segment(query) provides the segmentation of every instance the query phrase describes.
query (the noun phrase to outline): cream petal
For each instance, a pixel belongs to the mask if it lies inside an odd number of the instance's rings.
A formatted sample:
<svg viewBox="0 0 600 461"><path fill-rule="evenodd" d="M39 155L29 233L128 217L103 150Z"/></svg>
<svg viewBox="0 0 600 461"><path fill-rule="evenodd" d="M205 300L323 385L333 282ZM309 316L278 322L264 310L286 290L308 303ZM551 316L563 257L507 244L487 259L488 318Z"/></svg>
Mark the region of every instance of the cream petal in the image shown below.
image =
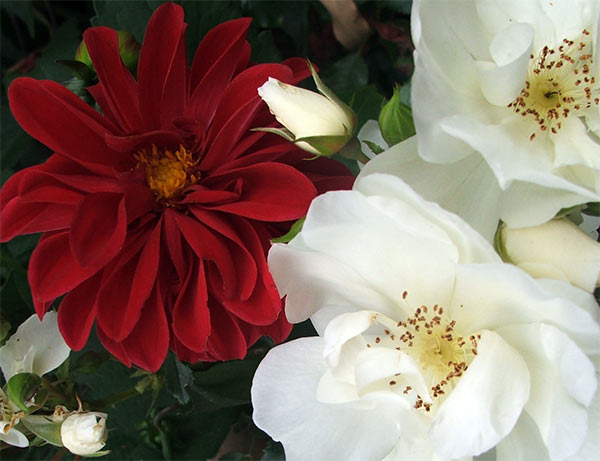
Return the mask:
<svg viewBox="0 0 600 461"><path fill-rule="evenodd" d="M520 93L527 76L530 52L534 36L534 29L528 24L518 23L508 27L495 36L490 46L490 54L494 62L480 61L476 63L480 74L482 92L490 103L499 106L505 106L514 100Z"/></svg>
<svg viewBox="0 0 600 461"><path fill-rule="evenodd" d="M31 372L40 376L53 370L65 361L71 351L64 341L58 329L56 312L48 311L41 322L35 314L25 320L0 350L0 365L7 381L15 372ZM20 363L24 366L13 368L15 362Z"/></svg>
<svg viewBox="0 0 600 461"><path fill-rule="evenodd" d="M0 421L0 440L10 445L22 448L29 446L29 442L26 436L19 431L15 429L10 429L5 433L5 427L8 423L5 421Z"/></svg>
<svg viewBox="0 0 600 461"><path fill-rule="evenodd" d="M323 341L320 337L298 339L272 348L256 370L251 392L254 411L253 418L257 426L266 432L275 440L282 442L288 460L326 459L363 460L381 460L392 450L401 432L399 399L380 400L374 399L367 405L357 406L352 404L328 404L320 402L316 399L317 386L327 366L322 357Z"/></svg>
<svg viewBox="0 0 600 461"><path fill-rule="evenodd" d="M429 437L437 453L444 457L451 458L478 455L492 448L513 429L529 396L529 374L526 363L521 356L496 333L489 331L483 331L478 346L478 354L469 366L467 370L454 389L440 407L429 429Z"/></svg>
<svg viewBox="0 0 600 461"><path fill-rule="evenodd" d="M326 254L351 267L366 281L368 286L397 302L400 309L405 308L405 302L400 304L404 291L408 291L412 304L443 304L452 290L454 263L457 257L457 249L442 230L434 226L403 201L375 196L366 197L356 191L338 191L328 193L316 198L311 205L302 232L303 241L308 247ZM414 309L410 309L411 316Z"/></svg>
<svg viewBox="0 0 600 461"><path fill-rule="evenodd" d="M499 442L496 448L496 461L529 461L533 460L540 461L551 461L545 444L540 435L539 430L534 420L526 412L522 412L521 415L514 428L509 435Z"/></svg>
<svg viewBox="0 0 600 461"><path fill-rule="evenodd" d="M568 299L587 312L596 322L600 322L600 309L598 304L595 299L594 295L563 280L549 279L537 279L536 281L544 290L557 296Z"/></svg>
<svg viewBox="0 0 600 461"><path fill-rule="evenodd" d="M399 177L405 182L418 194L426 200L438 203L446 210L456 214L465 221L488 240L492 242L499 220L499 202L501 191L492 172L486 163L479 155L475 154L457 162L445 164L437 164L424 161L416 154L416 136L405 141L380 154L374 159L368 162L357 178L356 184L363 189L360 185L363 177L376 173L386 173ZM480 244L481 238L460 220L442 215L455 223L452 227L444 224L444 228L451 234L454 242L460 249L460 253L467 257L460 262L468 262L468 258L472 257L474 261L484 261L491 256L488 246ZM457 227L464 237L460 238L450 228ZM421 207L432 207L428 204ZM479 247L479 252L473 249Z"/></svg>
<svg viewBox="0 0 600 461"><path fill-rule="evenodd" d="M541 324L513 326L497 329L497 333L518 350L525 359L529 368L531 377L531 397L524 408L538 426L542 438L552 459L564 459L577 453L585 440L587 432L587 409L596 391L597 381L593 364L569 337L554 327Z"/></svg>
<svg viewBox="0 0 600 461"><path fill-rule="evenodd" d="M560 297L553 293L545 291L535 280L519 269L509 264L497 265L489 265L462 265L456 268L456 281L454 295L449 314L464 331L477 331L481 329L493 330L503 326L541 322L553 325L570 336L588 355L600 354L600 326L589 313L568 299Z"/></svg>
<svg viewBox="0 0 600 461"><path fill-rule="evenodd" d="M600 140L595 136L589 133L586 125L582 119L570 117L564 120L559 135L552 138L554 142L555 152L555 159L554 163L557 168L567 166L581 164L597 170L600 169Z"/></svg>
<svg viewBox="0 0 600 461"><path fill-rule="evenodd" d="M354 269L330 256L313 251L306 251L297 249L292 245L274 244L269 253L268 262L271 273L282 297L286 295L286 317L292 323L298 323L305 320L320 309L331 305L336 306L344 306L346 310L362 310L366 306L392 315L394 305L373 288L368 285L365 281Z"/></svg>
<svg viewBox="0 0 600 461"><path fill-rule="evenodd" d="M569 461L596 461L600 450L600 389L595 392L596 394L588 410L588 430L586 439L582 447L577 454L570 458Z"/></svg>

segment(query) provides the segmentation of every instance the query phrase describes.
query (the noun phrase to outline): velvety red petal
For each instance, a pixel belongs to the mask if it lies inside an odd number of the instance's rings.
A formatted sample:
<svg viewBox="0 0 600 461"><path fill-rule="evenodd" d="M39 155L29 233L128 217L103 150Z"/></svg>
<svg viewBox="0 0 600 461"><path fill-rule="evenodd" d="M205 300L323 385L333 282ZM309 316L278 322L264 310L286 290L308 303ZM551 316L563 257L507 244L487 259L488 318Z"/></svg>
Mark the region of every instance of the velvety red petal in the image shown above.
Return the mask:
<svg viewBox="0 0 600 461"><path fill-rule="evenodd" d="M172 322L173 332L181 343L191 350L200 352L206 350L207 338L210 333L210 316L207 303L208 303L207 283L205 278L204 265L202 260L195 258L197 260L190 265L188 276L174 305L172 316Z"/></svg>
<svg viewBox="0 0 600 461"><path fill-rule="evenodd" d="M234 178L242 180L242 193L237 202L209 207L212 209L222 211L257 220L278 222L296 219L305 214L312 200L316 195L316 190L311 182L302 174L290 166L278 163L263 163L253 165L210 177L204 184L212 188L217 188L220 182L226 184Z"/></svg>
<svg viewBox="0 0 600 461"><path fill-rule="evenodd" d="M53 300L74 288L97 272L99 267L90 266L82 267L75 258L70 248L68 232L63 232L41 239L31 256L28 269L28 276L34 302L41 302Z"/></svg>
<svg viewBox="0 0 600 461"><path fill-rule="evenodd" d="M106 135L106 144L112 149L119 152L127 153L133 159L133 154L142 149L149 149L153 144L159 147L178 148L184 141L180 134L176 132L167 130L156 130L136 135L120 136Z"/></svg>
<svg viewBox="0 0 600 461"><path fill-rule="evenodd" d="M181 204L217 204L228 203L235 201L239 198L239 194L234 192L223 190L213 190L201 185L196 185L189 188L192 192L187 193L184 199L179 202Z"/></svg>
<svg viewBox="0 0 600 461"><path fill-rule="evenodd" d="M57 83L49 81L38 81L23 77L17 79L10 85L8 93L11 110L18 123L32 136L52 149L86 166L93 171L107 173L127 160L122 154L108 149L103 137L112 132L106 127L105 120L96 111L68 90Z"/></svg>
<svg viewBox="0 0 600 461"><path fill-rule="evenodd" d="M62 336L69 347L73 350L81 350L85 345L96 316L96 306L95 301L101 279L101 272L82 283L67 294L61 303L58 312L58 326Z"/></svg>
<svg viewBox="0 0 600 461"><path fill-rule="evenodd" d="M181 37L165 84L160 111L161 126L166 127L170 126L175 118L185 113L188 100L188 82L187 82L189 70L187 60L187 55L185 43L185 29L188 25L184 24L181 33Z"/></svg>
<svg viewBox="0 0 600 461"><path fill-rule="evenodd" d="M160 237L162 224L160 222L155 225L153 230L142 237L145 242L141 251L111 273L103 282L97 298L98 310L98 321L103 331L111 338L116 341L122 341L130 334L140 318L143 305L149 297L156 280L160 253Z"/></svg>
<svg viewBox="0 0 600 461"><path fill-rule="evenodd" d="M14 197L2 210L0 214L0 242L6 242L19 235L51 231L65 229L70 225L75 208L69 205L38 203L25 203L21 201L19 197Z"/></svg>
<svg viewBox="0 0 600 461"><path fill-rule="evenodd" d="M186 278L188 274L188 264L184 255L184 251L182 241L182 237L174 217L174 213L168 211L164 213L163 220L163 238L166 243L168 254L178 276L180 282L183 282Z"/></svg>
<svg viewBox="0 0 600 461"><path fill-rule="evenodd" d="M292 166L304 174L311 180L317 189L318 194L333 190L347 190L351 189L356 178L345 165L333 159L322 157L309 161L306 160L306 153L298 149L294 149L277 160Z"/></svg>
<svg viewBox="0 0 600 461"><path fill-rule="evenodd" d="M180 213L174 212L173 217L186 241L198 257L210 260L215 262L221 274L223 287L227 297L232 297L236 291L237 285L237 280L234 262L229 249L224 241L216 235L203 224L194 219Z"/></svg>
<svg viewBox="0 0 600 461"><path fill-rule="evenodd" d="M244 358L246 354L248 345L242 332L235 318L215 302L210 305L211 319L211 335L209 336L207 345L208 353L214 360L231 360Z"/></svg>
<svg viewBox="0 0 600 461"><path fill-rule="evenodd" d="M241 57L245 57L245 39L252 19L246 18L241 18L220 24L209 31L200 43L194 56L191 78L191 97L190 102L193 109L192 114L199 122L204 129L208 127L213 117L224 90L231 80L239 64Z"/></svg>
<svg viewBox="0 0 600 461"><path fill-rule="evenodd" d="M237 275L236 275L238 287L234 297L243 300L248 299L254 289L258 273L253 254L250 253L240 238L237 231L226 217L220 213L209 211L197 206L191 206L189 209L198 220L211 228L231 241L227 243L231 257L235 263Z"/></svg>
<svg viewBox="0 0 600 461"><path fill-rule="evenodd" d="M69 187L57 180L47 173L39 170L29 172L23 179L19 186L19 196L23 203L50 203L70 205L76 205L84 199L84 194Z"/></svg>
<svg viewBox="0 0 600 461"><path fill-rule="evenodd" d="M167 321L161 292L159 283L154 289L151 295L145 303L143 307L142 314L130 335L122 342L123 349L129 359L138 366L148 371L153 372L157 371L165 360L168 351L169 343L169 327Z"/></svg>
<svg viewBox="0 0 600 461"><path fill-rule="evenodd" d="M122 194L101 192L89 195L82 200L73 217L70 232L71 249L78 262L83 266L94 265L104 265L118 254L124 243L127 229L127 218L125 208L125 201Z"/></svg>
<svg viewBox="0 0 600 461"><path fill-rule="evenodd" d="M310 68L308 66L306 59L301 58L297 57L293 57L285 60L281 64L289 68L293 72L289 80L281 80L286 83L291 84L295 84L311 76ZM315 69L318 70L316 67L315 65Z"/></svg>
<svg viewBox="0 0 600 461"><path fill-rule="evenodd" d="M140 107L147 129L151 130L160 128L161 114L161 107L166 83L173 66L185 26L183 20L183 11L182 7L173 3L164 3L154 12L147 25L138 63L138 83L140 102Z"/></svg>
<svg viewBox="0 0 600 461"><path fill-rule="evenodd" d="M137 83L134 78L124 64L120 56L117 31L104 27L93 27L84 32L83 37L106 98L106 102L110 108L110 112L114 115L123 131L128 132L134 132L142 129L142 121L138 101Z"/></svg>
<svg viewBox="0 0 600 461"><path fill-rule="evenodd" d="M106 349L126 366L131 368L132 362L128 355L125 351L123 347L122 343L112 340L102 329L98 323L96 325L96 329L99 340Z"/></svg>

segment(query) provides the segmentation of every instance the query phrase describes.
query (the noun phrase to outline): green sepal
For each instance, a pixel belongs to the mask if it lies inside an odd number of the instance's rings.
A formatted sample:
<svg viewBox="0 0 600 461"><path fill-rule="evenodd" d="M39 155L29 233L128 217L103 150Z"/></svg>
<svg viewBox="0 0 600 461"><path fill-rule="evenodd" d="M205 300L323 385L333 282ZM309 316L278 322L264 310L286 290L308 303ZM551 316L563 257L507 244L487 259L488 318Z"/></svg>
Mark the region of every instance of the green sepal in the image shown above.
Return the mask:
<svg viewBox="0 0 600 461"><path fill-rule="evenodd" d="M282 137L288 141L291 142L295 142L295 139L293 134L288 130L284 128L278 128L264 127L262 128L254 128L249 131L253 131L264 132L275 134Z"/></svg>
<svg viewBox="0 0 600 461"><path fill-rule="evenodd" d="M504 262L513 264L510 258L506 249L504 240L502 236L502 233L507 224L501 223L498 227L496 232L494 236L493 244L494 248L498 254Z"/></svg>
<svg viewBox="0 0 600 461"><path fill-rule="evenodd" d="M39 406L36 402L34 406L30 403L35 396L36 398L41 385L41 379L38 375L31 373L20 373L13 376L8 380L6 392L11 401L20 409L28 413L32 412Z"/></svg>
<svg viewBox="0 0 600 461"><path fill-rule="evenodd" d="M352 120L352 126L346 127L349 135L353 135L358 125L358 120L354 111L346 104L333 92L323 83L311 62L307 58L307 63L316 86L317 90L324 96L341 108L349 119Z"/></svg>
<svg viewBox="0 0 600 461"><path fill-rule="evenodd" d="M77 60L56 60L55 62L60 65L67 69L73 76L88 83L93 82L96 78L96 74L94 70L89 66L82 62Z"/></svg>
<svg viewBox="0 0 600 461"><path fill-rule="evenodd" d="M591 203L587 203L586 207L582 210L583 213L590 216L600 216L600 202L589 202Z"/></svg>
<svg viewBox="0 0 600 461"><path fill-rule="evenodd" d="M400 87L396 86L392 97L383 107L379 116L379 123L384 140L391 146L396 144L412 136L416 133L412 116L412 112L410 108L401 102Z"/></svg>
<svg viewBox="0 0 600 461"><path fill-rule="evenodd" d="M333 136L314 136L298 138L293 141L295 143L304 142L308 144L313 148L318 151L321 156L330 156L340 151L352 137L351 135L335 135Z"/></svg>
<svg viewBox="0 0 600 461"><path fill-rule="evenodd" d="M61 435L61 422L53 421L46 416L38 415L28 415L21 419L22 424L30 431L37 436L47 442L55 446L63 446Z"/></svg>
<svg viewBox="0 0 600 461"><path fill-rule="evenodd" d="M385 151L385 149L381 147L377 144L373 142L364 140L363 141L375 155L377 155Z"/></svg>
<svg viewBox="0 0 600 461"><path fill-rule="evenodd" d="M100 451L93 453L85 455L82 455L83 458L94 458L101 457L107 455L111 453L111 450L102 450L104 451Z"/></svg>
<svg viewBox="0 0 600 461"><path fill-rule="evenodd" d="M272 243L288 243L301 231L306 218L307 217L302 217L295 222L291 227L289 231L284 235L280 237L271 240Z"/></svg>

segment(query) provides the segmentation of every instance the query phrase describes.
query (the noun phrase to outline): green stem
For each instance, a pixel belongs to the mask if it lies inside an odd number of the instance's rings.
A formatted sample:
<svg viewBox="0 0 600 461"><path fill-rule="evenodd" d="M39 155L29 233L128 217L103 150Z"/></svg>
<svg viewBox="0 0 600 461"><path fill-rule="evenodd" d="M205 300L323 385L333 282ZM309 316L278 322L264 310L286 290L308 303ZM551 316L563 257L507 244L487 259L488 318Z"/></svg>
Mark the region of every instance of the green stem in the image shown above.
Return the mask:
<svg viewBox="0 0 600 461"><path fill-rule="evenodd" d="M134 397L142 394L134 387L130 388L112 395L95 401L89 402L91 408L98 409L102 409L106 407L111 406Z"/></svg>
<svg viewBox="0 0 600 461"><path fill-rule="evenodd" d="M41 378L41 382L44 388L48 390L49 392L58 397L64 402L68 402L71 398L65 394L59 389L54 386L48 379L43 376Z"/></svg>
<svg viewBox="0 0 600 461"><path fill-rule="evenodd" d="M365 165L370 159L362 152L361 145L360 141L356 137L352 137L350 140L339 152L340 155L346 158L358 161Z"/></svg>

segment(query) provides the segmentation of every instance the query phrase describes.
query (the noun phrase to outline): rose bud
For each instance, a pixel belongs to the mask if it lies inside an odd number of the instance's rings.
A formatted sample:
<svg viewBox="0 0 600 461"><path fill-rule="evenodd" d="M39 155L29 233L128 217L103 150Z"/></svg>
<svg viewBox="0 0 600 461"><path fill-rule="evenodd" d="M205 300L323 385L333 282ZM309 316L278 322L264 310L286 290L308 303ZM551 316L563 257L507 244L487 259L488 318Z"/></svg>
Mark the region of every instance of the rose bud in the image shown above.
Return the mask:
<svg viewBox="0 0 600 461"><path fill-rule="evenodd" d="M318 155L330 156L342 149L352 137L357 125L357 119L352 109L341 101L325 86L309 63L314 80L319 93L283 83L276 79L271 78L258 89L258 94L267 104L271 112L284 127L283 129L271 128L260 128L259 130L275 133L287 139L306 151Z"/></svg>
<svg viewBox="0 0 600 461"><path fill-rule="evenodd" d="M106 427L106 413L75 413L67 417L61 425L61 436L63 444L72 454L86 456L97 452L103 448L107 439L108 435Z"/></svg>
<svg viewBox="0 0 600 461"><path fill-rule="evenodd" d="M527 272L535 278L549 278L565 280L589 292L593 292L598 283L600 276L600 244L591 238L577 226L564 218L550 221L538 226L522 228L511 228L504 226L499 232L497 243L500 253L506 261L514 264Z"/></svg>

